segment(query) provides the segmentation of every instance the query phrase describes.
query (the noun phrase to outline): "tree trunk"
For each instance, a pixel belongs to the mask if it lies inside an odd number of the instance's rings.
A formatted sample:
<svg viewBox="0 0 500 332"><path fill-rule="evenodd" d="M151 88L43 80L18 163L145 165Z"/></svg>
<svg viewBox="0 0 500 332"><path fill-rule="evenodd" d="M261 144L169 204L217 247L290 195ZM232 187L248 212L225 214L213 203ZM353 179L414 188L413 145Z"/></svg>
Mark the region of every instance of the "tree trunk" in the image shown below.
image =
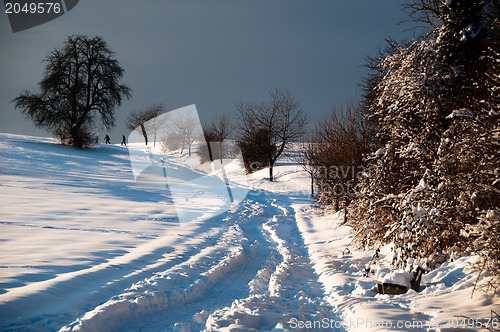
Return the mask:
<svg viewBox="0 0 500 332"><path fill-rule="evenodd" d="M145 141L145 145L149 144L148 143L148 139L146 130L144 124L141 124L141 130Z"/></svg>
<svg viewBox="0 0 500 332"><path fill-rule="evenodd" d="M223 140L221 140L220 143L219 151L220 157L220 161L222 165L223 163Z"/></svg>
<svg viewBox="0 0 500 332"><path fill-rule="evenodd" d="M79 132L79 128L76 123L71 127L70 132L71 145L76 147L81 148L83 147L82 137L80 137Z"/></svg>
<svg viewBox="0 0 500 332"><path fill-rule="evenodd" d="M310 186L311 190L311 197L314 197L314 177L312 173L310 174L311 176L311 181L310 185L311 187Z"/></svg>
<svg viewBox="0 0 500 332"><path fill-rule="evenodd" d="M207 142L207 147L209 156L209 160L212 161L214 161L212 153L211 142L207 141L206 144Z"/></svg>

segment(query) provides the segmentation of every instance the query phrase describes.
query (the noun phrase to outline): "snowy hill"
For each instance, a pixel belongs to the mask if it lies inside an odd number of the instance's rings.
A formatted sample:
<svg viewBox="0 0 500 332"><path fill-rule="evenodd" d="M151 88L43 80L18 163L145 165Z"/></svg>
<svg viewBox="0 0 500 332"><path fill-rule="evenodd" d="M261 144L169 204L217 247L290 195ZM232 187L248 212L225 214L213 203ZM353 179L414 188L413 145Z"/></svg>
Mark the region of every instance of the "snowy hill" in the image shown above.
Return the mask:
<svg viewBox="0 0 500 332"><path fill-rule="evenodd" d="M197 156L161 155L159 148L148 151L139 144L127 147L101 145L91 150L78 150L58 145L52 139L0 134L0 330L83 331L259 331L308 330L365 331L409 330L416 331L476 331L500 327L500 307L498 297L487 297L478 291L470 298L478 273L469 269L472 258L459 257L424 275L419 293L412 291L398 296L377 294L373 275L364 276L365 268L373 253L346 249L352 239L348 227L341 225L342 215L323 215L308 198L309 178L290 160L282 161L276 169L276 183L267 183L265 170L245 177L236 163L226 168L231 171L230 186L226 188L221 173L208 165L197 167ZM134 177L131 155L152 159L153 167ZM388 268L391 254L389 245L382 249L377 265ZM231 204L224 196L229 187L237 201ZM190 180L191 186L175 186Z"/></svg>

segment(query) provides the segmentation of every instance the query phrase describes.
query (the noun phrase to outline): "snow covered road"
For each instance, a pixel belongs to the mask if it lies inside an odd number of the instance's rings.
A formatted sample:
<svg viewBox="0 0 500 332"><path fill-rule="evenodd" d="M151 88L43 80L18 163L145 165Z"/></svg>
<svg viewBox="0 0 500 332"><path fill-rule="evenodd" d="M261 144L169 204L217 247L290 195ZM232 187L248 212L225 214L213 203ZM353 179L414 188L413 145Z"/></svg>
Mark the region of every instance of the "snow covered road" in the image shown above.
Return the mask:
<svg viewBox="0 0 500 332"><path fill-rule="evenodd" d="M230 330L238 327L259 330L270 330L277 327L288 328L292 319L301 320L316 320L324 318L335 319L332 308L323 300L324 294L309 262L293 216L293 210L285 203L287 199L266 193L253 194L234 212L228 212L223 216L226 223L238 226L242 252L225 258L227 265L216 265L214 260L206 269L212 269L211 278L201 280L196 276L186 276L193 283L188 288L177 283L169 286L169 292L176 291L182 294L165 309L145 316L141 314L141 319L127 325L127 331L150 330L168 330L174 326L188 330ZM195 263L191 268L196 269L201 268ZM172 276L171 270L162 274ZM217 269L223 270L221 274Z"/></svg>

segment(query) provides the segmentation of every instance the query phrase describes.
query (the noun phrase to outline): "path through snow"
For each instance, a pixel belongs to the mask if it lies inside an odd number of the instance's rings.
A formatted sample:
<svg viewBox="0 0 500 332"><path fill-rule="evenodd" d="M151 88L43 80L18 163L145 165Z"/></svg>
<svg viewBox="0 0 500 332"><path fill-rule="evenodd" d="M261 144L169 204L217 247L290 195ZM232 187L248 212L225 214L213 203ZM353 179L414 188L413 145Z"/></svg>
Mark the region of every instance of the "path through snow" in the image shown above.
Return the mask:
<svg viewBox="0 0 500 332"><path fill-rule="evenodd" d="M2 233L0 243L3 255L0 262L0 329L9 331L21 329L103 331L227 330L238 327L250 330L287 329L293 320L337 319L333 309L324 299L325 295L311 264L296 222L295 213L287 196L265 191L251 191L242 203L221 214L191 223L178 223L172 216L172 200L157 169L147 174L148 180L138 184L133 179L126 149L114 146L102 146L96 150L82 151L54 144L50 139L0 135L1 169ZM182 181L194 175L192 169L167 159L166 163L170 169L169 176ZM203 200L199 206L191 199L189 206L209 215L211 210ZM249 189L234 184L233 192L244 192Z"/></svg>
<svg viewBox="0 0 500 332"><path fill-rule="evenodd" d="M263 331L277 328L287 329L298 321L338 320L332 308L324 299L323 288L309 261L307 253L297 227L294 213L287 198L279 195L261 192L257 196L253 191L236 211L226 213L216 218L222 218L225 230L221 240L215 245L206 247L187 261L168 268L156 270L153 277L139 281L122 294L90 312L86 316L72 324L72 328L83 330L93 330L113 326L125 331L168 331L173 330L196 331L204 329L222 331L238 328ZM217 255L211 255L216 247Z"/></svg>

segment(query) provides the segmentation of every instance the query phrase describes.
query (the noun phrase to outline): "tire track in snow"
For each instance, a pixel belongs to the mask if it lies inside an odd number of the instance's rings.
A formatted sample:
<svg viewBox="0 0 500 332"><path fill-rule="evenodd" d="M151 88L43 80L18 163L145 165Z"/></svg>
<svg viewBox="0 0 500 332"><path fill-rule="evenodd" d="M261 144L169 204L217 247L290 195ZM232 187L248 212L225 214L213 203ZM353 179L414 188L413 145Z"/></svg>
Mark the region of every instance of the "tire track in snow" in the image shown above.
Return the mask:
<svg viewBox="0 0 500 332"><path fill-rule="evenodd" d="M267 217L262 223L262 232L274 243L269 243L269 247L273 246L277 248L281 259L268 279L267 290L262 291L262 283L258 289L262 293L254 292L245 299L235 301L231 306L216 311L209 316L206 322L206 331L222 331L236 328L252 329L262 331L266 330L291 328L292 319L304 321L338 320L333 308L327 303L323 289L314 271L298 229L293 210L290 205L288 198L278 195L266 194L257 198L257 202L263 207L263 214ZM265 271L268 267L259 272Z"/></svg>
<svg viewBox="0 0 500 332"><path fill-rule="evenodd" d="M230 271L245 257L241 244L243 240L240 236L239 227L234 226L222 227L225 231L216 244L205 248L184 262L164 271L158 271L152 276L135 283L122 294L113 298L102 305L92 310L63 330L93 331L100 330L123 330L128 329L134 331L141 329L133 324L136 320L149 321L154 317L153 313L170 311L174 308L191 303L205 297L208 289Z"/></svg>
<svg viewBox="0 0 500 332"><path fill-rule="evenodd" d="M220 260L208 257L208 253L200 252L198 257L192 257L192 265L179 266L164 272L158 280L163 281L165 276L172 276L173 280L168 289L155 293L151 287L145 288L157 295L157 300L147 299L132 296L129 303L136 305L132 316L139 318L119 328L123 331L196 331L200 330L217 331L237 327L260 330L270 330L276 327L287 328L291 319L306 320L337 319L335 313L325 300L322 286L313 270L296 224L294 212L286 198L267 194L248 198L236 212L223 215L226 221L232 223L239 228L244 239L240 244L234 242L232 251L228 248L228 253ZM83 330L101 327L105 320L96 325L89 325ZM110 311L111 317L115 316L116 312ZM125 311L130 315L130 306ZM193 276L203 270L200 276Z"/></svg>
<svg viewBox="0 0 500 332"><path fill-rule="evenodd" d="M8 293L0 295L0 328L15 330L24 327L44 326L51 330L57 330L60 326L70 323L78 313L82 314L93 305L100 303L121 292L127 287L159 270L161 271L183 263L207 247L211 247L223 232L223 228L199 224L191 230L185 233L179 232L174 239L169 235L162 236L132 250L127 254L110 259L103 263L82 270L66 273L45 281L14 289ZM45 317L35 322L31 321L33 316ZM72 312L67 314L67 308L71 308ZM66 312L64 316L54 314ZM29 313L30 317L25 317L23 313ZM64 301L59 300L64 297Z"/></svg>
<svg viewBox="0 0 500 332"><path fill-rule="evenodd" d="M234 302L247 297L250 293L250 284L261 269L267 264L271 264L274 269L277 262L270 259L270 251L274 251L274 256L279 256L278 252L261 232L261 223L256 221L259 217L259 207L250 200L245 200L236 212L227 212L219 217L225 221L236 225L242 231L241 255L222 269L214 262L213 271L218 271L210 281L200 283L200 279L193 281L194 285L201 284L205 287L196 289L177 287L176 291L195 295L181 298L177 297L173 304L171 297L169 305L156 312L149 315L141 315L141 319L120 328L121 331L170 331L182 328L186 330L197 331L202 330L209 315L216 310L230 305Z"/></svg>
<svg viewBox="0 0 500 332"><path fill-rule="evenodd" d="M242 234L246 241L242 243L242 255L214 278L211 283L205 283L206 289L198 289L197 296L176 298L175 302L153 314L142 316L132 324L127 324L125 331L198 331L202 330L215 331L240 327L245 329L270 330L276 327L289 328L291 319L306 320L337 319L333 309L324 299L325 295L311 264L296 224L294 213L286 197L267 195L250 196L235 213L226 213L226 219L241 227ZM189 288L182 291L190 293ZM192 283L198 284L199 279Z"/></svg>

